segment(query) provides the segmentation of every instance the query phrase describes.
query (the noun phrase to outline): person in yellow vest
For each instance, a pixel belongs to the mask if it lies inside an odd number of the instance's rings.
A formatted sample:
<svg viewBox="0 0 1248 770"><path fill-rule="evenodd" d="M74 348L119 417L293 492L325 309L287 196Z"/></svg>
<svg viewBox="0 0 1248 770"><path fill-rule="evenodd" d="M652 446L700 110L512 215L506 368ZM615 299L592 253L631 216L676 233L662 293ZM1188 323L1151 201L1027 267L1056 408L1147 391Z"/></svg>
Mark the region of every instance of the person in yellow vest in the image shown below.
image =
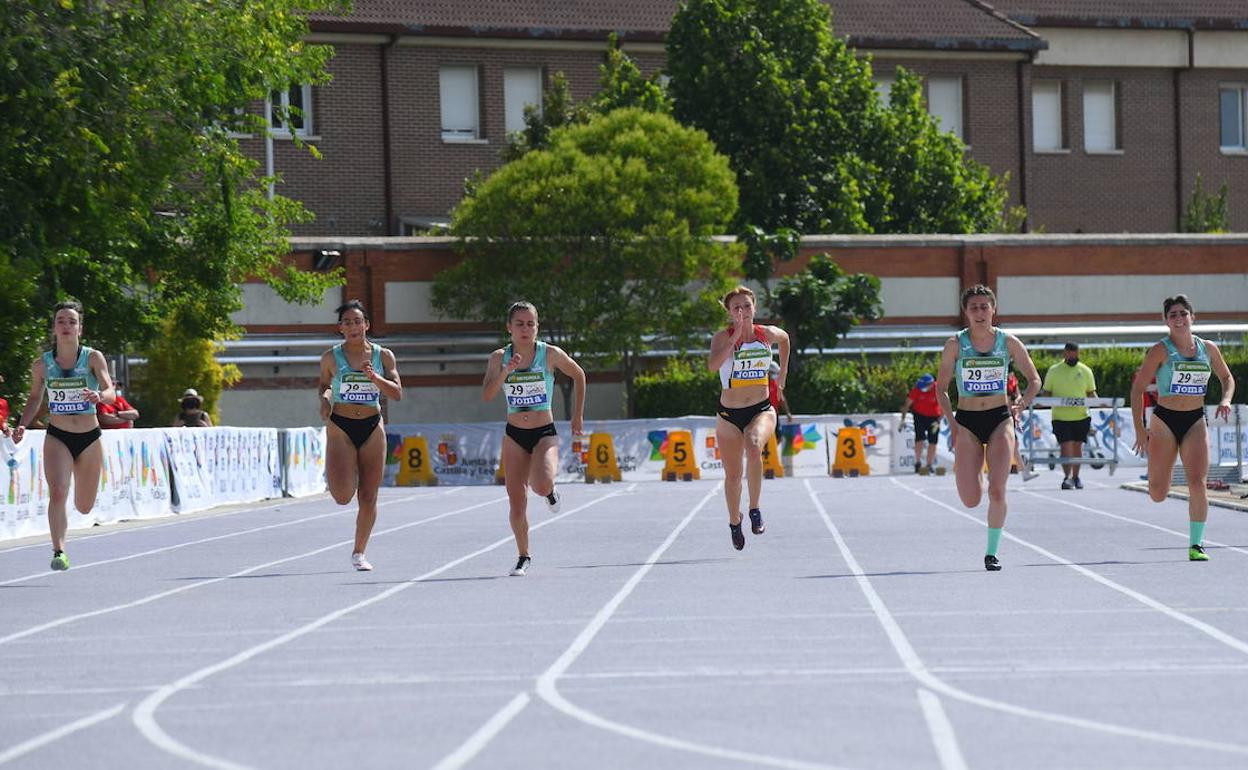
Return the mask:
<svg viewBox="0 0 1248 770"><path fill-rule="evenodd" d="M360 300L350 300L337 309L339 331L345 340L322 354L318 392L322 420L326 423L326 480L331 496L340 505L346 505L355 497L358 507L351 564L358 572L374 569L364 554L377 517L377 501L384 470L386 443L380 399L383 394L390 401L401 401L403 391L394 353L367 339L370 320Z"/></svg>
<svg viewBox="0 0 1248 770"><path fill-rule="evenodd" d="M1042 395L1060 398L1084 398L1097 396L1095 375L1089 366L1079 361L1079 345L1074 342L1067 342L1064 347L1064 360L1049 368L1043 382ZM1086 406L1053 406L1051 415L1052 429L1059 444L1061 457L1080 458L1091 426L1091 418ZM1079 475L1080 467L1079 463L1063 463L1064 478L1060 488L1066 490L1083 488Z"/></svg>
<svg viewBox="0 0 1248 770"><path fill-rule="evenodd" d="M558 463L559 442L552 411L555 369L562 372L573 381L573 403L570 428L574 435L582 435L586 385L585 372L570 355L558 347L538 340L538 310L532 303L522 301L511 304L507 316L507 328L512 342L490 354L483 383L482 399L489 402L502 391L507 405L507 420L501 458L505 467L505 485L509 500L509 519L518 550L518 560L510 576L525 576L531 564L527 498L529 488L545 499L549 511L556 514L561 508L561 498L554 486Z"/></svg>
<svg viewBox="0 0 1248 770"><path fill-rule="evenodd" d="M780 327L754 324L755 292L744 286L738 286L726 294L722 302L730 317L730 325L713 336L707 368L720 373L721 393L717 414L716 437L725 474L725 496L728 509L731 540L735 549L742 550L745 544L740 503L743 470L747 476L749 495L749 515L752 533L759 536L766 530L759 504L764 470L762 452L775 429L777 417L768 393L768 370L772 360L772 344L779 347L779 372L775 380L778 399L782 399L787 376L790 337Z"/></svg>
<svg viewBox="0 0 1248 770"><path fill-rule="evenodd" d="M983 467L986 456L988 460L988 538L984 564L986 571L1001 570L997 552L1007 514L1006 489L1016 442L1014 427L1018 414L1035 399L1041 387L1040 377L1025 346L1016 336L1008 334L993 324L997 308L995 294L986 286L976 285L964 290L960 300L968 326L946 342L942 351L936 386L940 405L953 433L954 467L957 490L964 505L972 509L980 503L984 492ZM1007 392L1007 377L1012 360L1027 384L1022 400L1011 404ZM949 385L955 380L959 396L958 409L954 412L948 394Z"/></svg>
<svg viewBox="0 0 1248 770"><path fill-rule="evenodd" d="M1215 375L1221 383L1221 398L1214 416L1229 421L1235 388L1235 380L1217 345L1193 334L1194 311L1190 301L1183 293L1163 300L1163 313L1169 333L1149 349L1132 385L1131 404L1136 440L1134 448L1137 454L1147 456L1149 495L1154 502L1163 502L1167 498L1176 459L1181 459L1189 487L1189 561L1209 561L1203 546L1203 535L1208 513L1206 482L1210 462L1205 407L1209 381ZM1157 387L1157 403L1146 431L1144 421L1145 389L1155 376Z"/></svg>

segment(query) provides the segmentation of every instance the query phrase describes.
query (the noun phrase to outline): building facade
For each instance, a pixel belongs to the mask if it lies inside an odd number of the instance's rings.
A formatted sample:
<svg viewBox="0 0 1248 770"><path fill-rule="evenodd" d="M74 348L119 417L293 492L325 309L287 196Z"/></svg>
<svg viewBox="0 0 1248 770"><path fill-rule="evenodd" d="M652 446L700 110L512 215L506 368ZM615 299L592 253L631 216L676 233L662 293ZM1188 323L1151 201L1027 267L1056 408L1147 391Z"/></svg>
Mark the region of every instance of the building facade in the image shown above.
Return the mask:
<svg viewBox="0 0 1248 770"><path fill-rule="evenodd" d="M1027 229L1052 233L1176 231L1199 174L1208 192L1229 185L1231 229L1248 227L1248 4L1223 0L1139 3L1134 0L929 0L830 0L834 30L872 60L877 86L886 94L898 65L923 76L929 110L967 143L970 155L1007 178L1012 203L1028 207ZM281 193L305 202L317 220L296 230L301 235L367 236L404 235L447 221L468 177L499 167L508 134L522 126L524 105L538 102L556 72L565 74L576 99L592 96L610 33L647 73L664 67L664 39L676 0L639 0L632 2L513 3L479 0L450 4L418 0L357 0L349 17L314 16L310 42L334 45L330 84L295 88L277 98L304 109L295 127L323 156L317 160L276 132L273 166L283 179ZM242 139L246 151L263 160L266 142L256 135Z"/></svg>

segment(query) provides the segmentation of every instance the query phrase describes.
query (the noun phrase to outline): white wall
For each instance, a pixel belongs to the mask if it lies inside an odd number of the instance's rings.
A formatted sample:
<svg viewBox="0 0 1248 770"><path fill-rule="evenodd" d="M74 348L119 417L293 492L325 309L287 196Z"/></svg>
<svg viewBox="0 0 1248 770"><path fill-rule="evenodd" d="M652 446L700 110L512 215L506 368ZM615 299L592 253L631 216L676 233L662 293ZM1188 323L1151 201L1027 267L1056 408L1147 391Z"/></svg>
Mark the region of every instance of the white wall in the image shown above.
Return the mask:
<svg viewBox="0 0 1248 770"><path fill-rule="evenodd" d="M904 316L948 316L956 312L960 298L960 284L958 279L953 277L941 278L932 277L912 278L881 277L881 298L885 312L885 318Z"/></svg>
<svg viewBox="0 0 1248 770"><path fill-rule="evenodd" d="M1041 66L1146 67L1187 67L1188 55L1186 33L1181 30L1101 29L1055 28L1033 28L1049 45L1048 49L1037 52L1035 64Z"/></svg>
<svg viewBox="0 0 1248 770"><path fill-rule="evenodd" d="M1013 315L1030 315L1110 313L1136 314L1153 310L1160 320L1164 298L1180 293L1187 294L1195 307L1197 318L1203 312L1248 312L1248 274L1144 276L1123 275L1075 276L1003 276L998 279L998 299L1002 313Z"/></svg>
<svg viewBox="0 0 1248 770"><path fill-rule="evenodd" d="M397 281L388 281L385 286L386 319L388 323L427 323L447 320L438 315L431 303L432 282L416 281L401 282Z"/></svg>
<svg viewBox="0 0 1248 770"><path fill-rule="evenodd" d="M333 287L326 290L321 301L313 305L302 305L287 303L266 283L247 283L241 285L243 309L231 315L231 320L238 324L249 325L324 324L336 323L337 317L334 311L343 301L343 287Z"/></svg>

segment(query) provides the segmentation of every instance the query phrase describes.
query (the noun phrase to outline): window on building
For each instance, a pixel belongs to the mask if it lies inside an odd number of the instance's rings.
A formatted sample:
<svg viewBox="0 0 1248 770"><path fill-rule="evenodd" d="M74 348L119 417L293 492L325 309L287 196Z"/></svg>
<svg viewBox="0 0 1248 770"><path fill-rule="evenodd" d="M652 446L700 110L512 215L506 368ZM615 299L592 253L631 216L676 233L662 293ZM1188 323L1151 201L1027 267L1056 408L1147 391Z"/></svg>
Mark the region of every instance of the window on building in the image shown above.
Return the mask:
<svg viewBox="0 0 1248 770"><path fill-rule="evenodd" d="M873 76L873 83L882 104L888 106L890 102L891 90L896 80L895 76L877 74Z"/></svg>
<svg viewBox="0 0 1248 770"><path fill-rule="evenodd" d="M440 67L440 96L442 137L444 141L458 141L475 140L480 136L479 121L478 73L475 66L448 65Z"/></svg>
<svg viewBox="0 0 1248 770"><path fill-rule="evenodd" d="M1096 80L1084 82L1083 95L1084 144L1086 152L1113 152L1121 149L1118 139L1117 88L1113 81Z"/></svg>
<svg viewBox="0 0 1248 770"><path fill-rule="evenodd" d="M939 120L941 130L952 133L959 138L965 140L963 121L964 107L962 77L930 77L927 82L929 112Z"/></svg>
<svg viewBox="0 0 1248 770"><path fill-rule="evenodd" d="M542 102L542 72L540 68L506 68L504 72L505 131L509 134L525 129L524 110L527 105L534 105L540 113Z"/></svg>
<svg viewBox="0 0 1248 770"><path fill-rule="evenodd" d="M1248 86L1223 86L1220 90L1220 145L1223 150L1243 151L1248 149L1246 138L1247 130L1245 111L1245 102L1248 97Z"/></svg>
<svg viewBox="0 0 1248 770"><path fill-rule="evenodd" d="M1038 152L1045 151L1055 151L1065 149L1064 127L1062 104L1062 86L1060 81L1052 80L1035 80L1032 85L1033 150Z"/></svg>
<svg viewBox="0 0 1248 770"><path fill-rule="evenodd" d="M288 121L297 136L308 136L312 134L313 119L311 85L294 85L285 91L273 91L270 96L272 109L270 124L276 132L286 133Z"/></svg>

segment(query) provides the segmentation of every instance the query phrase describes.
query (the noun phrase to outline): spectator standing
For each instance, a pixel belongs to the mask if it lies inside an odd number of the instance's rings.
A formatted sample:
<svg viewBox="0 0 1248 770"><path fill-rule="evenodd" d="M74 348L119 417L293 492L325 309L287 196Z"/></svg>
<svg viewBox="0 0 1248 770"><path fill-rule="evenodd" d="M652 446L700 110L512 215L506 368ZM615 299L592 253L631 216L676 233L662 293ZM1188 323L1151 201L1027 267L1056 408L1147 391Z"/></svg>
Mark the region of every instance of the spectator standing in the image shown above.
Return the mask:
<svg viewBox="0 0 1248 770"><path fill-rule="evenodd" d="M1042 395L1073 399L1097 396L1094 372L1088 366L1079 361L1079 345L1069 341L1064 347L1064 360L1050 367L1044 379ZM1080 458L1092 423L1086 405L1074 406L1053 406L1052 411L1052 430L1060 446L1060 453L1063 458ZM1064 490L1084 488L1078 474L1081 466L1077 463L1063 463L1064 477L1060 487Z"/></svg>
<svg viewBox="0 0 1248 770"><path fill-rule="evenodd" d="M172 423L173 427L212 427L213 423L210 416L203 409L203 398L194 388L187 388L179 399L181 410Z"/></svg>
<svg viewBox="0 0 1248 770"><path fill-rule="evenodd" d="M942 414L936 393L934 376L928 372L920 376L911 390L901 408L902 415L899 430L904 431L907 413L912 413L914 417L914 466L916 475L926 470L928 474L934 473L934 465L939 435L940 418ZM926 466L920 461L926 448Z"/></svg>

